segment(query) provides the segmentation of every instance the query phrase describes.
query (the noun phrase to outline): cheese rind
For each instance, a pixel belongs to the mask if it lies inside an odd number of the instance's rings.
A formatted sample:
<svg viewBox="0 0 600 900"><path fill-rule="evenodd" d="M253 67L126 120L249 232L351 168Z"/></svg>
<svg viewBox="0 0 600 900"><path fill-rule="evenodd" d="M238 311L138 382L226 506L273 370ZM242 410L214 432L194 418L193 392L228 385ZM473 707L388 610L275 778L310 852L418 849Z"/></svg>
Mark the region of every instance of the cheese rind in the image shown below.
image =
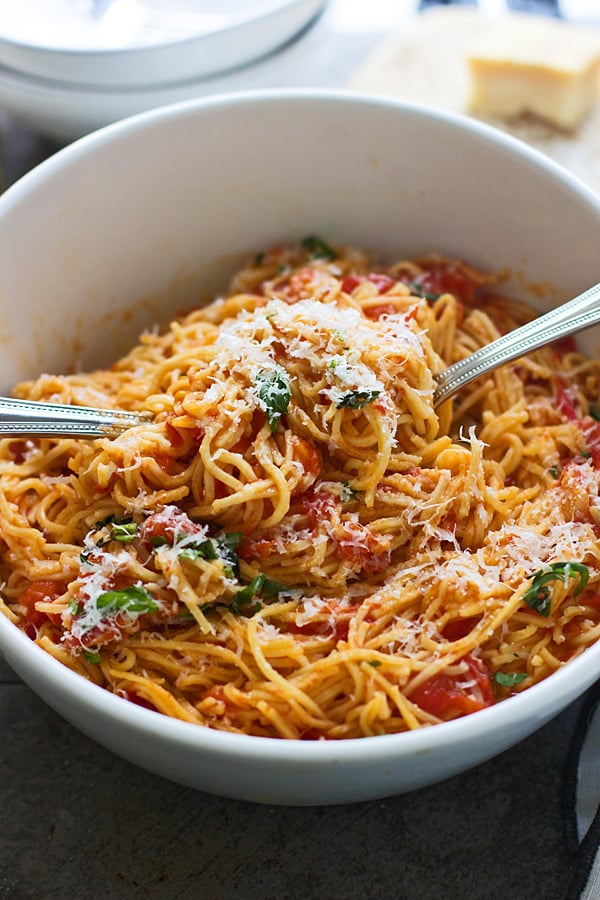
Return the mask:
<svg viewBox="0 0 600 900"><path fill-rule="evenodd" d="M565 130L573 130L580 124L598 98L598 81L600 74L600 35L596 31L586 30L555 20L513 15L476 37L467 50L466 56L471 80L470 108L473 112L509 119L524 113L531 113Z"/></svg>

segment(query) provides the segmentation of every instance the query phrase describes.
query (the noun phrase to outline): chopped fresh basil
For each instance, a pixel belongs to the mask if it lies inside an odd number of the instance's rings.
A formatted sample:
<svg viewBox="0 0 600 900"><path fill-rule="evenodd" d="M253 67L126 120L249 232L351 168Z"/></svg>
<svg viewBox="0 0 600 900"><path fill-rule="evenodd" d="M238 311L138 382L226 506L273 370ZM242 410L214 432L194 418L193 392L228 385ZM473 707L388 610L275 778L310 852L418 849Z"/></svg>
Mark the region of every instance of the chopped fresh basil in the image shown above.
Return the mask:
<svg viewBox="0 0 600 900"><path fill-rule="evenodd" d="M277 365L273 370L261 370L256 378L257 395L266 414L268 422L272 432L276 431L281 416L287 412L291 396L291 389L288 375L284 368Z"/></svg>
<svg viewBox="0 0 600 900"><path fill-rule="evenodd" d="M80 601L74 598L70 602L68 607L73 616L76 617L81 614L82 608Z"/></svg>
<svg viewBox="0 0 600 900"><path fill-rule="evenodd" d="M261 588L260 593L269 597L276 596L281 593L289 590L286 586L274 580L265 577Z"/></svg>
<svg viewBox="0 0 600 900"><path fill-rule="evenodd" d="M111 515L97 522L94 527L95 532L100 532L110 525L110 530L107 536L101 537L96 540L96 546L100 548L113 541L117 541L124 544L131 543L136 537L138 528L137 524L130 518L121 518ZM86 562L90 552L89 550L81 555L82 561Z"/></svg>
<svg viewBox="0 0 600 900"><path fill-rule="evenodd" d="M152 535L150 538L150 543L153 548L157 548L161 546L169 545L169 541L165 536L161 535Z"/></svg>
<svg viewBox="0 0 600 900"><path fill-rule="evenodd" d="M348 482L342 482L341 487L341 493L340 495L342 502L347 503L357 499L359 492L352 488Z"/></svg>
<svg viewBox="0 0 600 900"><path fill-rule="evenodd" d="M561 581L566 587L571 577L579 580L574 592L575 598L584 590L589 578L589 571L586 565L575 562L558 562L552 564L546 569L539 570L528 577L532 582L532 587L523 595L523 601L532 609L545 617L549 616L551 610L552 590L549 584L554 581Z"/></svg>
<svg viewBox="0 0 600 900"><path fill-rule="evenodd" d="M111 524L117 521L117 517L113 513L103 519L96 522L93 530L99 531L100 530L109 524Z"/></svg>
<svg viewBox="0 0 600 900"><path fill-rule="evenodd" d="M194 560L199 558L207 560L215 560L219 558L215 544L212 539L207 539L200 542L190 542L179 552L178 556L185 559Z"/></svg>
<svg viewBox="0 0 600 900"><path fill-rule="evenodd" d="M111 539L119 542L125 544L131 543L135 538L137 534L137 524L132 521L119 521L112 524L111 535Z"/></svg>
<svg viewBox="0 0 600 900"><path fill-rule="evenodd" d="M244 535L240 532L228 532L218 536L214 539L216 543L219 557L224 564L225 573L226 577L233 578L239 578L239 558L236 551Z"/></svg>
<svg viewBox="0 0 600 900"><path fill-rule="evenodd" d="M344 408L361 409L378 398L381 392L378 390L369 390L367 391L355 390L346 394L340 399L336 405L337 408Z"/></svg>
<svg viewBox="0 0 600 900"><path fill-rule="evenodd" d="M408 284L410 290L413 295L427 300L431 302L437 301L441 295L441 293L434 293L425 291L416 281L413 281Z"/></svg>
<svg viewBox="0 0 600 900"><path fill-rule="evenodd" d="M253 267L258 267L262 265L265 259L265 254L263 253L258 253L255 257L252 263Z"/></svg>
<svg viewBox="0 0 600 900"><path fill-rule="evenodd" d="M83 654L87 662L94 664L98 664L102 661L99 653L90 650L84 649Z"/></svg>
<svg viewBox="0 0 600 900"><path fill-rule="evenodd" d="M591 457L591 453L587 451L582 451L581 456L585 459L590 459Z"/></svg>
<svg viewBox="0 0 600 900"><path fill-rule="evenodd" d="M589 415L594 419L597 421L600 421L600 411L596 405L590 403L589 408Z"/></svg>
<svg viewBox="0 0 600 900"><path fill-rule="evenodd" d="M331 261L337 258L337 252L319 237L315 235L309 235L301 241L302 245L307 252L314 257L319 259L323 259Z"/></svg>
<svg viewBox="0 0 600 900"><path fill-rule="evenodd" d="M559 477L559 470L557 466L553 466L548 469L550 474L554 479L558 479Z"/></svg>
<svg viewBox="0 0 600 900"><path fill-rule="evenodd" d="M261 590L265 576L259 575L243 588L238 591L231 600L230 609L236 614L241 613L242 609L250 604L256 595ZM260 603L256 603L252 608L252 612L257 612L261 607Z"/></svg>
<svg viewBox="0 0 600 900"><path fill-rule="evenodd" d="M371 660L368 660L368 664L373 667L379 667L383 664L380 660L376 660L375 659Z"/></svg>
<svg viewBox="0 0 600 900"><path fill-rule="evenodd" d="M230 532L199 542L193 542L186 545L179 554L180 557L191 560L198 559L215 560L219 559L224 563L226 577L239 577L239 560L236 549L243 537L242 532Z"/></svg>
<svg viewBox="0 0 600 900"><path fill-rule="evenodd" d="M285 586L273 580L269 579L264 574L258 574L251 582L246 585L235 594L230 604L230 608L234 613L239 614L243 607L247 607L254 599L257 595L274 596L286 590ZM252 612L257 612L260 608L260 602L254 605Z"/></svg>
<svg viewBox="0 0 600 900"><path fill-rule="evenodd" d="M144 588L137 586L131 586L126 588L110 590L102 593L96 598L96 608L105 610L107 616L112 613L121 611L139 614L153 612L158 610L158 605L152 597Z"/></svg>
<svg viewBox="0 0 600 900"><path fill-rule="evenodd" d="M512 687L521 683L528 677L526 673L506 673L499 671L495 673L493 680L498 684L505 687Z"/></svg>

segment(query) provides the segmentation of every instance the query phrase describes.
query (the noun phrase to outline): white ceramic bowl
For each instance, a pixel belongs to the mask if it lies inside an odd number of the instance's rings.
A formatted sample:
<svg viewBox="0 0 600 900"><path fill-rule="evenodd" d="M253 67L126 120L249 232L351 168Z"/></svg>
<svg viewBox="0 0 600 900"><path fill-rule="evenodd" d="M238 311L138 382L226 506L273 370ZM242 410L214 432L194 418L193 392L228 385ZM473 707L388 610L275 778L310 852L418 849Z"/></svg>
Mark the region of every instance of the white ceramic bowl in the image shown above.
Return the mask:
<svg viewBox="0 0 600 900"><path fill-rule="evenodd" d="M107 363L134 341L140 328L220 286L241 258L275 242L297 239L313 232L394 257L437 250L491 269L512 268L520 293L527 298L526 284L547 284L546 303L569 296L600 279L600 200L548 160L498 132L469 121L414 106L346 94L277 92L220 97L163 109L122 122L81 140L39 167L0 198L0 391L7 392L16 380L47 370ZM0 646L10 664L39 695L73 724L111 750L163 776L217 794L266 803L313 804L357 801L403 792L446 778L497 754L544 724L593 682L600 670L600 644L524 694L468 717L414 733L337 742L291 742L219 733L167 718L106 693L59 665L0 615ZM587 349L592 349L599 335L587 333Z"/></svg>

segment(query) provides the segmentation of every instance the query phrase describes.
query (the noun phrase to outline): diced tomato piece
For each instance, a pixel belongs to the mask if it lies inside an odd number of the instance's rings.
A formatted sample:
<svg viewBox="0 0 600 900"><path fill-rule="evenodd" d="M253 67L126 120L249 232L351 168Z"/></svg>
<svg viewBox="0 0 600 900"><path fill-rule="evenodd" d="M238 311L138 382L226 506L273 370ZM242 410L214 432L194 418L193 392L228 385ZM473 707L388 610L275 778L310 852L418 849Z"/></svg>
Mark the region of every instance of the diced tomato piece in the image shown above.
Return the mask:
<svg viewBox="0 0 600 900"><path fill-rule="evenodd" d="M307 289L317 274L314 269L306 267L298 270L292 274L289 278L285 278L273 286L277 291L281 291L285 294L285 298L288 302L293 303L307 296Z"/></svg>
<svg viewBox="0 0 600 900"><path fill-rule="evenodd" d="M25 461L28 447L30 447L31 443L25 440L16 440L10 442L8 448L15 462L20 465Z"/></svg>
<svg viewBox="0 0 600 900"><path fill-rule="evenodd" d="M172 425L168 419L165 424L165 428L167 437L172 446L176 448L182 445L184 439L179 429Z"/></svg>
<svg viewBox="0 0 600 900"><path fill-rule="evenodd" d="M560 379L556 379L556 402L559 412L569 421L576 425L582 433L585 441L586 449L592 459L592 464L596 467L600 466L600 423L588 415L580 416L576 407L576 400L574 394L564 385Z"/></svg>
<svg viewBox="0 0 600 900"><path fill-rule="evenodd" d="M489 673L481 661L472 656L466 656L463 660L467 666L467 672L459 676L442 674L436 675L415 689L410 696L411 701L425 711L443 720L448 720L477 711L490 706L494 703L492 681Z"/></svg>
<svg viewBox="0 0 600 900"><path fill-rule="evenodd" d="M370 273L367 277L368 281L377 287L379 294L384 294L392 288L397 282L392 278L386 274L382 273Z"/></svg>
<svg viewBox="0 0 600 900"><path fill-rule="evenodd" d="M343 291L350 294L362 283L364 282L364 276L351 275L347 275L342 278L341 284Z"/></svg>
<svg viewBox="0 0 600 900"><path fill-rule="evenodd" d="M266 560L275 552L276 544L275 540L266 536L257 538L246 538L238 545L237 552L240 558L246 560Z"/></svg>
<svg viewBox="0 0 600 900"><path fill-rule="evenodd" d="M561 357L570 353L574 353L577 349L575 339L572 335L564 337L557 340L552 343L552 348L560 358Z"/></svg>
<svg viewBox="0 0 600 900"><path fill-rule="evenodd" d="M144 541L149 542L155 537L160 537L172 544L175 539L176 535L191 534L199 533L203 528L191 520L186 513L173 506L166 506L160 511L148 517L142 525L140 535Z"/></svg>
<svg viewBox="0 0 600 900"><path fill-rule="evenodd" d="M442 635L447 641L452 642L460 640L472 631L473 627L480 621L479 617L470 617L466 618L458 618L447 623L442 630Z"/></svg>
<svg viewBox="0 0 600 900"><path fill-rule="evenodd" d="M331 494L325 491L308 490L298 498L298 511L308 517L309 524L312 528L316 528L323 520L331 519L331 513L336 505L336 498Z"/></svg>
<svg viewBox="0 0 600 900"><path fill-rule="evenodd" d="M591 607L596 610L600 611L600 593L594 590L587 590L575 601L580 604Z"/></svg>
<svg viewBox="0 0 600 900"><path fill-rule="evenodd" d="M560 379L556 379L556 398L557 408L561 414L571 422L578 422L580 418L575 406L575 398L573 394L563 383Z"/></svg>
<svg viewBox="0 0 600 900"><path fill-rule="evenodd" d="M293 450L293 459L302 466L304 475L297 488L300 491L304 490L314 481L321 471L321 457L317 448L310 442L298 436L295 435L290 438Z"/></svg>
<svg viewBox="0 0 600 900"><path fill-rule="evenodd" d="M116 695L133 703L144 708L149 709L153 711L157 711L156 707L147 699L135 691L122 689L115 692Z"/></svg>
<svg viewBox="0 0 600 900"><path fill-rule="evenodd" d="M351 293L361 284L367 281L375 285L380 295L388 292L397 282L395 279L384 273L372 272L365 276L352 274L344 276L341 281L342 289L347 293Z"/></svg>
<svg viewBox="0 0 600 900"><path fill-rule="evenodd" d="M168 473L174 460L172 457L167 454L162 454L158 453L154 455L154 459L158 466L164 471Z"/></svg>
<svg viewBox="0 0 600 900"><path fill-rule="evenodd" d="M450 293L469 305L473 303L479 283L470 275L467 267L459 261L441 261L426 261L421 264L423 272L415 276L408 272L403 276L403 280L408 283L415 283L423 292L434 294Z"/></svg>
<svg viewBox="0 0 600 900"><path fill-rule="evenodd" d="M74 649L79 647L90 648L95 648L122 638L125 633L129 633L133 630L131 627L125 628L121 626L122 618L118 616L111 619L109 618L105 619L102 624L90 629L79 639L74 638L70 633L66 634L64 640L65 645L70 649Z"/></svg>
<svg viewBox="0 0 600 900"><path fill-rule="evenodd" d="M584 436L587 450L590 454L592 463L596 469L600 464L600 422L596 421L590 417L587 417L579 423Z"/></svg>
<svg viewBox="0 0 600 900"><path fill-rule="evenodd" d="M23 619L25 632L32 638L36 637L37 631L45 622L50 621L54 624L60 624L60 615L53 616L37 610L35 605L39 602L52 602L66 591L65 583L46 580L39 580L30 583L20 594L17 601L19 605L25 607L26 611Z"/></svg>
<svg viewBox="0 0 600 900"><path fill-rule="evenodd" d="M365 311L366 316L373 320L377 320L385 315L391 315L397 312L396 307L392 304L380 304L367 308Z"/></svg>
<svg viewBox="0 0 600 900"><path fill-rule="evenodd" d="M319 740L322 736L318 730L314 728L308 728L300 734L300 740L311 740L309 741Z"/></svg>
<svg viewBox="0 0 600 900"><path fill-rule="evenodd" d="M300 623L291 622L287 627L288 632L301 635L319 635L329 637L336 642L340 640L347 641L351 619L358 609L360 604L342 605L337 601L332 599L323 606L322 611L327 618L317 618Z"/></svg>
<svg viewBox="0 0 600 900"><path fill-rule="evenodd" d="M368 527L356 522L350 522L343 525L344 536L338 542L342 556L361 571L367 574L373 574L383 571L389 566L391 559L391 554L387 544L382 538Z"/></svg>

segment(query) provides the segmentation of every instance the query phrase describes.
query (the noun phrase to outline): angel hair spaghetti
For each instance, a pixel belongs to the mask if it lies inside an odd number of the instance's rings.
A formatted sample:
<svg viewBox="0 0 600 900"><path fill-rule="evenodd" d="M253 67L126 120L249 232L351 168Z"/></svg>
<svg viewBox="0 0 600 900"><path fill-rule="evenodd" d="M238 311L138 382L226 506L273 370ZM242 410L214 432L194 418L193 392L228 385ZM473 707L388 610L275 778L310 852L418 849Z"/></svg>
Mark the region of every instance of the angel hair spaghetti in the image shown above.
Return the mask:
<svg viewBox="0 0 600 900"><path fill-rule="evenodd" d="M234 278L227 295L142 337L138 346L107 370L64 377L46 375L17 387L17 397L150 412L153 422L132 428L117 439L0 440L0 547L3 612L46 651L75 671L121 697L182 720L231 732L296 739L343 739L416 729L480 710L547 677L600 636L600 417L592 402L600 396L600 363L583 357L571 343L556 344L495 372L464 391L455 407L433 408L434 374L532 316L531 310L498 295L497 279L458 261L430 258L377 267L363 253L309 238L299 246L261 253Z"/></svg>

